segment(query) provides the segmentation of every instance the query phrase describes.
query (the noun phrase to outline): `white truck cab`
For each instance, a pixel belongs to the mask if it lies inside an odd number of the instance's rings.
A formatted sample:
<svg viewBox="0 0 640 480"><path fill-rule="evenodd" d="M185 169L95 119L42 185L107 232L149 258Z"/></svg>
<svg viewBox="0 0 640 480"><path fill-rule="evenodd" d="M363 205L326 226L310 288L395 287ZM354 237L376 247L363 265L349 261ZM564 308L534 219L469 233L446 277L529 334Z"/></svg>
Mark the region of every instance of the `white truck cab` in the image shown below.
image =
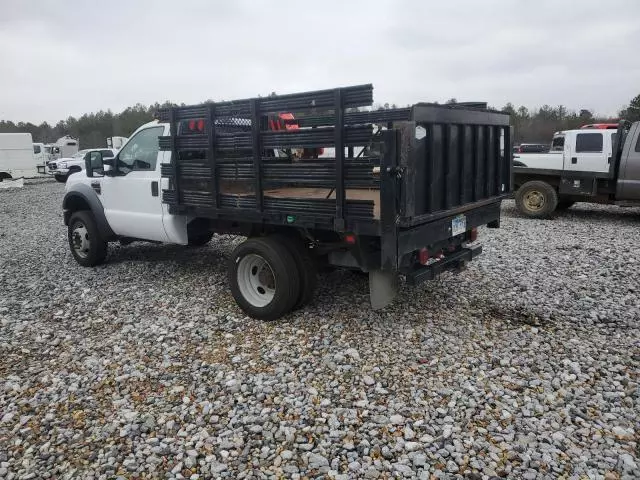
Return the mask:
<svg viewBox="0 0 640 480"><path fill-rule="evenodd" d="M162 183L169 180L161 178L161 163L169 163L171 152L159 150L158 137L169 135L169 124L154 121L139 127L112 159L106 159L101 153L103 149L91 150L87 159L91 168L69 177L65 189L65 222L70 220L68 211L74 209L75 202L83 202L93 213L102 237L108 239L122 238L184 244L188 244L187 229L187 217L179 215L170 215L166 204L162 203ZM82 264L81 251L72 250L78 261ZM87 228L83 223L79 228Z"/></svg>
<svg viewBox="0 0 640 480"><path fill-rule="evenodd" d="M539 154L514 154L514 166L551 170L563 170L576 172L593 172L608 173L616 134L616 130L608 129L579 129L555 132L549 153Z"/></svg>

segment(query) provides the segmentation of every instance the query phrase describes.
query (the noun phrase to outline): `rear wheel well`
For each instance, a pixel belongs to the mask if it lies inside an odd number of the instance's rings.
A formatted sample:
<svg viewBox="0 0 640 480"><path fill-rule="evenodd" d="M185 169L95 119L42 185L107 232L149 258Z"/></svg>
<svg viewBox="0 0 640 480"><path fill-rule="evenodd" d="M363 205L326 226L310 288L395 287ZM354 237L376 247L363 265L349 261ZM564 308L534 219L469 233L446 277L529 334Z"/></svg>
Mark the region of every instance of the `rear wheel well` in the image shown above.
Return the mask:
<svg viewBox="0 0 640 480"><path fill-rule="evenodd" d="M523 185L528 182L533 181L540 181L546 183L552 187L557 191L559 190L560 181L560 177L541 175L528 175L524 176L519 176L514 179L514 191L516 191Z"/></svg>

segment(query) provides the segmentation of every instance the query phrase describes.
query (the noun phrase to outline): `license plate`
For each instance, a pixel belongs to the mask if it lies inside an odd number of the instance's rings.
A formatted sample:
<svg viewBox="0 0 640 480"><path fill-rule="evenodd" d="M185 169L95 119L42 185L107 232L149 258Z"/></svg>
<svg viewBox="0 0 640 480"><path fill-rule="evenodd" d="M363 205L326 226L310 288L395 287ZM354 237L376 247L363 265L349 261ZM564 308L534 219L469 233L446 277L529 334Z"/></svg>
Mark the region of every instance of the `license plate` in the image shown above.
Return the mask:
<svg viewBox="0 0 640 480"><path fill-rule="evenodd" d="M452 236L456 236L462 234L466 232L466 218L464 215L460 215L452 219Z"/></svg>

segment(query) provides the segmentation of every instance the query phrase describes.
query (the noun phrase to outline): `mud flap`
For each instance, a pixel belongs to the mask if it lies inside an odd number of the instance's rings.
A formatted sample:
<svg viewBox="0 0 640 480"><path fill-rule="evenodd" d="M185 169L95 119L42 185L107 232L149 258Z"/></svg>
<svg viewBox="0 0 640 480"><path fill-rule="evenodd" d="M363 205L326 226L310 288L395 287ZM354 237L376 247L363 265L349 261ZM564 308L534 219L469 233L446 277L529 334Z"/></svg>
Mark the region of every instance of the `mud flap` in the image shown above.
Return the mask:
<svg viewBox="0 0 640 480"><path fill-rule="evenodd" d="M370 297L371 305L374 310L378 310L383 308L393 301L397 294L398 290L398 277L397 273L391 272L384 272L379 270L369 271L369 279Z"/></svg>

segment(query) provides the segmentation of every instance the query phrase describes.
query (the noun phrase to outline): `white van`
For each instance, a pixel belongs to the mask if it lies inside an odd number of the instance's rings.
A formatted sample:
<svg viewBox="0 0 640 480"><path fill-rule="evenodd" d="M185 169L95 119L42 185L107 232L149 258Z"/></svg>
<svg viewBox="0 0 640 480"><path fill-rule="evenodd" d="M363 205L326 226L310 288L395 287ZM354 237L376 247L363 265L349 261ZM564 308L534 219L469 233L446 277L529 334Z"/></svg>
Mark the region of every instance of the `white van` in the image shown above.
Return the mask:
<svg viewBox="0 0 640 480"><path fill-rule="evenodd" d="M35 177L38 175L34 153L34 146L31 133L0 133L0 180L23 177Z"/></svg>

